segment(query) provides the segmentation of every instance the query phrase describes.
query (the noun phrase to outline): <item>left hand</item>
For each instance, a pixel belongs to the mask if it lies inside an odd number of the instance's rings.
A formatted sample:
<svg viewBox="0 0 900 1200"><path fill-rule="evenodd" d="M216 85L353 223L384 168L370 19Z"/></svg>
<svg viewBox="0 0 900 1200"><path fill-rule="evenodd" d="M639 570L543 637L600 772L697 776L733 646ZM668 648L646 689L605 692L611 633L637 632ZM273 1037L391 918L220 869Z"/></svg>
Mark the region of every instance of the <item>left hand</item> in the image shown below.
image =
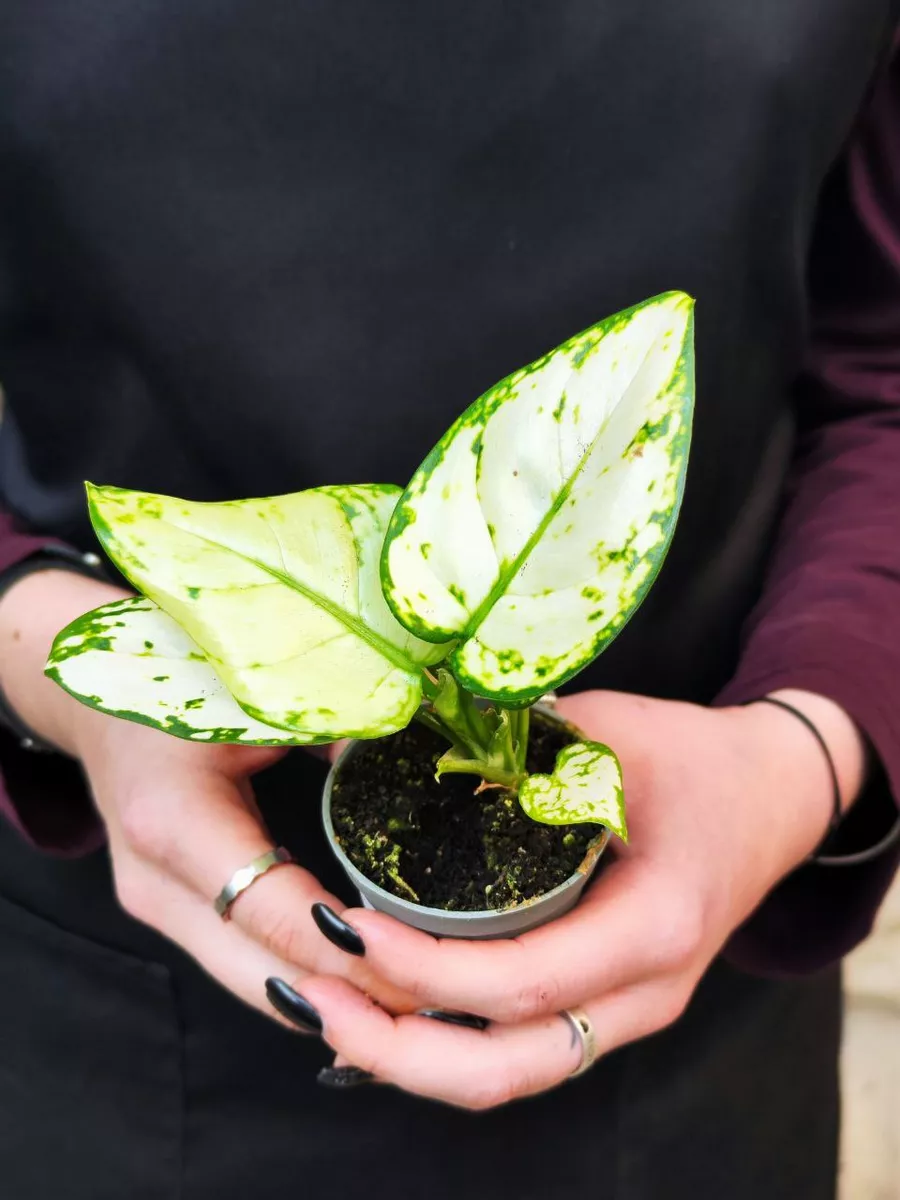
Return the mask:
<svg viewBox="0 0 900 1200"><path fill-rule="evenodd" d="M493 1022L485 1031L465 1029L414 1016L392 1017L343 980L318 976L302 980L301 991L323 1018L325 1039L340 1057L405 1090L471 1109L486 1109L563 1083L580 1062L580 1050L560 1009L584 1007L595 1027L601 1054L666 1027L679 1017L712 958L773 887L815 849L827 828L833 798L822 750L796 717L768 705L718 710L609 692L580 693L559 703L559 711L591 737L615 748L623 768L630 837L571 914L516 939L488 942L437 940L381 914L356 908L341 915L363 937L368 965L380 976L417 997L422 1007L478 1014ZM783 694L814 719L825 734L837 762L845 801L853 798L862 784L864 744L848 716L828 700L800 692Z"/></svg>

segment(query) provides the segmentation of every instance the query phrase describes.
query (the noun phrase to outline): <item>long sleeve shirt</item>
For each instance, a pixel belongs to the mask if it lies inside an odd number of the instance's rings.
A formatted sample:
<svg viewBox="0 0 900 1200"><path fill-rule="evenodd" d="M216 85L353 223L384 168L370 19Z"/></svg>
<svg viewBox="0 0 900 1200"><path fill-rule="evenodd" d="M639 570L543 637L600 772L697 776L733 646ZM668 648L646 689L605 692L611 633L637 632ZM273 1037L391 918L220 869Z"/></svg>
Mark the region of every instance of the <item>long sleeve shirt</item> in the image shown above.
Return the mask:
<svg viewBox="0 0 900 1200"><path fill-rule="evenodd" d="M842 841L846 852L877 843L899 820L895 800L900 794L900 57L879 79L842 160L823 193L810 263L811 326L808 361L795 393L799 434L763 592L749 619L738 671L719 698L720 703L742 702L786 686L828 695L852 716L877 753L873 781L845 824ZM865 937L900 860L900 842L870 864L837 868L810 866L787 881L734 940L731 953L740 962L784 970L820 965L826 953L837 957Z"/></svg>

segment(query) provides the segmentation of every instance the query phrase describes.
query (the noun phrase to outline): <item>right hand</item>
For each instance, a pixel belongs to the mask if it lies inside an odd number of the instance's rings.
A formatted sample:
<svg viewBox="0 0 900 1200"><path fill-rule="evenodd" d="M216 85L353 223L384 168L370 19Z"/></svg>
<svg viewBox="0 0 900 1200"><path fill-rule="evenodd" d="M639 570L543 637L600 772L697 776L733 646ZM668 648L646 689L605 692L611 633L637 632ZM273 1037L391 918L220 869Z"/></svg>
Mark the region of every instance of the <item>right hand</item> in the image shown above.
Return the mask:
<svg viewBox="0 0 900 1200"><path fill-rule="evenodd" d="M229 990L270 1017L280 1020L266 1000L265 980L273 975L299 987L307 974L341 975L394 1013L415 1010L415 1000L376 976L362 959L349 957L322 937L311 918L311 906L319 900L340 911L344 906L299 865L282 865L260 878L234 902L227 923L216 914L212 903L233 872L273 846L254 799L249 778L285 754L278 748L193 744L132 723L101 714L80 704L43 676L43 666L55 633L82 612L125 595L121 590L69 573L48 570L24 578L7 591L0 606L0 682L10 702L35 731L81 761L107 830L118 898L126 912L174 941Z"/></svg>

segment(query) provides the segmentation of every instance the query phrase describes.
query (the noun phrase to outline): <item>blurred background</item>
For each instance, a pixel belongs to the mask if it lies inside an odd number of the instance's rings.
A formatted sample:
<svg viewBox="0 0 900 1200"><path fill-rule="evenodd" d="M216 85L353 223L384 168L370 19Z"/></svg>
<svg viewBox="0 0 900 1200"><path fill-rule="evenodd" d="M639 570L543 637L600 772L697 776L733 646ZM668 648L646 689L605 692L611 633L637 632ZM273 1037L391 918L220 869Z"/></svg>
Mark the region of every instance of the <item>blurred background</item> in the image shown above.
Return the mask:
<svg viewBox="0 0 900 1200"><path fill-rule="evenodd" d="M844 1101L840 1200L900 1200L900 881L898 877L880 914L875 933L847 959L845 973L846 1010L842 1064L842 1076Z"/></svg>

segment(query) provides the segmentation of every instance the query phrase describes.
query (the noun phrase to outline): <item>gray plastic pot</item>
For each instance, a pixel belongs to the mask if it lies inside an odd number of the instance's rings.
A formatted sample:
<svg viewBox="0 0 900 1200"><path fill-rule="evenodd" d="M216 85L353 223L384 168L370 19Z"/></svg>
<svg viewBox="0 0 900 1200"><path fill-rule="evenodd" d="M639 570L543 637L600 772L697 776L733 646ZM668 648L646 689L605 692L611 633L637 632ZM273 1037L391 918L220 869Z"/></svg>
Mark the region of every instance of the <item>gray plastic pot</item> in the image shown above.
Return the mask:
<svg viewBox="0 0 900 1200"><path fill-rule="evenodd" d="M331 798L334 781L363 743L351 741L333 765L328 775L323 794L323 823L331 849L356 888L365 906L386 913L411 926L439 936L475 939L490 939L516 936L560 917L574 907L608 843L610 835L608 830L602 829L590 845L583 861L571 877L540 897L500 911L451 912L420 905L392 894L370 880L353 864L336 839L331 814ZM570 728L578 739L583 735L550 709L542 705L537 707L542 715Z"/></svg>

